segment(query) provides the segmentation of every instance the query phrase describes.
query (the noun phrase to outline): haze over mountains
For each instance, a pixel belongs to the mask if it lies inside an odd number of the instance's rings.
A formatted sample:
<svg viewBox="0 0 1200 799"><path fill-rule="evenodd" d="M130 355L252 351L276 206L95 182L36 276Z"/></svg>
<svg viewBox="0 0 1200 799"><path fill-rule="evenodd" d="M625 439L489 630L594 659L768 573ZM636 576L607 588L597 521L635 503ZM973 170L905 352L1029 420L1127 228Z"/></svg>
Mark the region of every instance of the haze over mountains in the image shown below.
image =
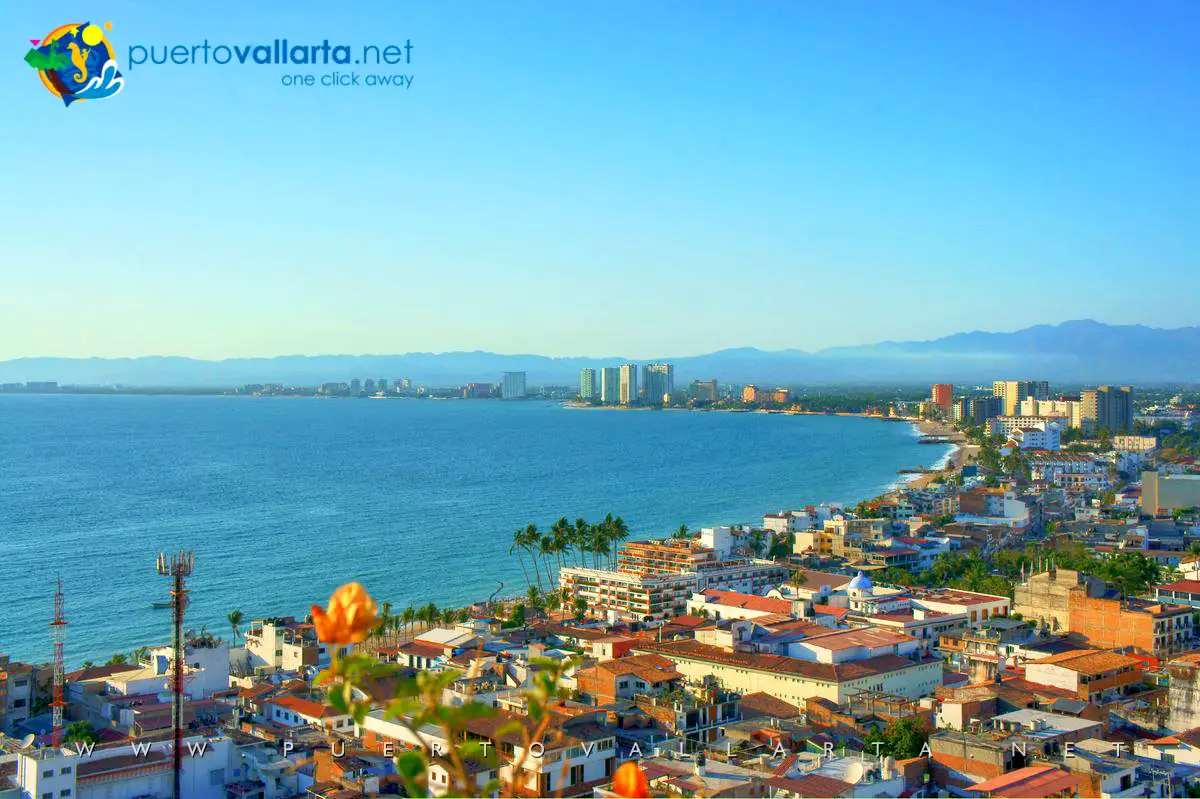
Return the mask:
<svg viewBox="0 0 1200 799"><path fill-rule="evenodd" d="M1120 382L1200 382L1200 325L1169 330L1137 325L1112 325L1083 320L1031 327L1010 333L966 332L928 341L888 342L807 352L795 349L768 351L751 348L727 349L703 355L646 359L505 355L487 352L411 353L396 355L335 355L246 358L211 361L181 357L98 358L24 358L0 362L0 382L57 381L61 384L192 387L230 386L268 382L309 385L355 378L396 379L409 376L416 384L437 385L498 381L502 371L526 371L529 384L577 384L580 368L659 360L674 362L677 386L694 379L791 385L821 383L921 383L933 381L984 382L994 379L1045 379L1055 383Z"/></svg>

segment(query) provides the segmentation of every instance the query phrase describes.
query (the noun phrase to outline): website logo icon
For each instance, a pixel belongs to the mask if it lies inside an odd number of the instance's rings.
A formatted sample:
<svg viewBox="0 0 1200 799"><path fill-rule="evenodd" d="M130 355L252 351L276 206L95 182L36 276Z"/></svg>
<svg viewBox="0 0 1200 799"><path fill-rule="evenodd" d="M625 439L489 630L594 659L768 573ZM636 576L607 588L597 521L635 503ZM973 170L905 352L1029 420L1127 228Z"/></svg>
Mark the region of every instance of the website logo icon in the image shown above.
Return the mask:
<svg viewBox="0 0 1200 799"><path fill-rule="evenodd" d="M125 81L118 69L113 48L106 35L113 25L106 21L103 27L89 23L72 23L58 27L41 40L30 40L33 46L25 55L25 62L37 72L47 90L64 101L67 106L76 101L105 99L120 93Z"/></svg>

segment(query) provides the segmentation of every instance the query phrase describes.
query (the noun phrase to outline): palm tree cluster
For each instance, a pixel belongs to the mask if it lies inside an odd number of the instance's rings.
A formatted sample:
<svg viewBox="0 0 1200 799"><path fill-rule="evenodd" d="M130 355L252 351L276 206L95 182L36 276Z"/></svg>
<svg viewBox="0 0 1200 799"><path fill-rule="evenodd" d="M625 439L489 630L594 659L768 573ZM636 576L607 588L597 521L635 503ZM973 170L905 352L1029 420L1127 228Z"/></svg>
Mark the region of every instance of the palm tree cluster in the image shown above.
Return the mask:
<svg viewBox="0 0 1200 799"><path fill-rule="evenodd" d="M621 517L610 514L598 523L590 523L579 517L573 524L565 517L561 517L544 534L533 523L515 531L509 553L517 554L528 586L537 588L541 593L554 588L557 584L559 570L568 565L587 566L600 569L606 564L614 565L619 544L629 538L629 529ZM534 579L530 578L527 560L532 566Z"/></svg>
<svg viewBox="0 0 1200 799"><path fill-rule="evenodd" d="M440 608L432 602L420 607L407 606L401 613L393 613L393 605L386 601L381 603L379 611L379 622L372 634L373 638L386 644L394 644L402 632L407 635L419 624L428 629L437 626L451 627L470 618L470 611L466 608Z"/></svg>

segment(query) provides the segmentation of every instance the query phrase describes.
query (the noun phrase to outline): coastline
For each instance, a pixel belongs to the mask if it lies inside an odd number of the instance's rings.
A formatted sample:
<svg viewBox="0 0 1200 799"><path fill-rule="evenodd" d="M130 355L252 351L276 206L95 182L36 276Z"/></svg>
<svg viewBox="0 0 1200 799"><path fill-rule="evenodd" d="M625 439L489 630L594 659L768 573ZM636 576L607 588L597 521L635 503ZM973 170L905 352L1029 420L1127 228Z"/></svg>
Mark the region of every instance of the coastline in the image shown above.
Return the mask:
<svg viewBox="0 0 1200 799"><path fill-rule="evenodd" d="M930 420L913 421L920 435L931 436L945 436L954 448L942 458L942 463L933 472L916 475L905 486L912 488L924 488L940 477L944 478L960 471L974 456L979 447L968 443L963 435L947 423Z"/></svg>

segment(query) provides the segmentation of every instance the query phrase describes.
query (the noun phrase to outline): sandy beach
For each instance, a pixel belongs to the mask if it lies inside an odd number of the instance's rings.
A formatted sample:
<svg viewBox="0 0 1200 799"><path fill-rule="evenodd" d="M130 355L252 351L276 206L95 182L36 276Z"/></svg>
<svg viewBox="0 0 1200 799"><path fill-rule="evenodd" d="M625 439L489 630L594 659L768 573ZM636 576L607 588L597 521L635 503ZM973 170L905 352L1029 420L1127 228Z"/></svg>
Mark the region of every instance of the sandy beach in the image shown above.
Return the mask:
<svg viewBox="0 0 1200 799"><path fill-rule="evenodd" d="M956 430L949 424L942 422L926 420L918 423L918 429L922 435L933 436L945 436L955 447L950 456L947 466L943 469L937 472L919 475L910 481L909 486L913 488L923 488L939 477L946 477L958 471L972 459L978 449L977 445L968 444L963 434Z"/></svg>

